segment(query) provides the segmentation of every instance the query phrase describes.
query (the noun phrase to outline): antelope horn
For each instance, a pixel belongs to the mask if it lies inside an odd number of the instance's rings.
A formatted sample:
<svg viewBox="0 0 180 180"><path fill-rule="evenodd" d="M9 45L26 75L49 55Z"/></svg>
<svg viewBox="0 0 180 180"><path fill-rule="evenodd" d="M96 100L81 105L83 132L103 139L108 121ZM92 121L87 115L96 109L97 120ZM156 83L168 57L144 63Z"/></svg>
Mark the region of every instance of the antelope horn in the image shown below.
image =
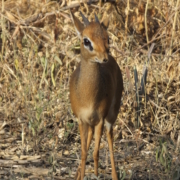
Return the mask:
<svg viewBox="0 0 180 180"><path fill-rule="evenodd" d="M100 23L98 18L95 13L95 21L98 23Z"/></svg>
<svg viewBox="0 0 180 180"><path fill-rule="evenodd" d="M80 13L83 19L83 21L86 27L87 25L88 27L89 23L88 19L84 16L82 12L80 10Z"/></svg>

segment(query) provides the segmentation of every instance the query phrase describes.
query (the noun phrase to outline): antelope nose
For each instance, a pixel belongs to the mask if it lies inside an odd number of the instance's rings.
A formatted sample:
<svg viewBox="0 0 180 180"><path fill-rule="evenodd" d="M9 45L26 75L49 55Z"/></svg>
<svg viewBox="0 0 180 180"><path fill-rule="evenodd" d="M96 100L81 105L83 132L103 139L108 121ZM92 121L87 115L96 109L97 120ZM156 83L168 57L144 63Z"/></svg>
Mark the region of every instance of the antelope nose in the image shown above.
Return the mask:
<svg viewBox="0 0 180 180"><path fill-rule="evenodd" d="M103 59L104 64L105 63L109 60L105 58L106 59Z"/></svg>

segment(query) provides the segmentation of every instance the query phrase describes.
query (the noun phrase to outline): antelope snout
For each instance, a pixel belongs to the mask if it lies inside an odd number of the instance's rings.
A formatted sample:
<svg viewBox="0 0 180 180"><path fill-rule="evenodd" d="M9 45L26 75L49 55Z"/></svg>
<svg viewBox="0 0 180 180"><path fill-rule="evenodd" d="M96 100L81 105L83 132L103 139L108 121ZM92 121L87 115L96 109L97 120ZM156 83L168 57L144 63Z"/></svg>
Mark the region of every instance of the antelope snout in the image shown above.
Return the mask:
<svg viewBox="0 0 180 180"><path fill-rule="evenodd" d="M106 59L103 59L103 61L104 63L108 62L108 59L104 58Z"/></svg>
<svg viewBox="0 0 180 180"><path fill-rule="evenodd" d="M100 55L96 57L95 60L96 62L101 63L107 63L108 61L108 54L106 53L102 53L104 54L98 54Z"/></svg>

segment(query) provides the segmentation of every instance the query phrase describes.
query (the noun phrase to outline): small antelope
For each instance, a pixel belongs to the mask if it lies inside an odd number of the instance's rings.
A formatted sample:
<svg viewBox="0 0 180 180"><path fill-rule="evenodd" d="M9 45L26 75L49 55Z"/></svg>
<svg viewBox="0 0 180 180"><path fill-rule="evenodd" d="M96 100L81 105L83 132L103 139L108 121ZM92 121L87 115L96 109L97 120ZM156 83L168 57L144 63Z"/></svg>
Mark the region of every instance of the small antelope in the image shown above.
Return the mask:
<svg viewBox="0 0 180 180"><path fill-rule="evenodd" d="M123 82L122 75L120 69L118 65L113 57L109 55L109 40L108 36L107 29L109 23L107 19L101 23L99 21L95 14L95 22L89 22L87 18L81 13L84 23L84 25L80 22L78 18L71 13L72 18L75 28L80 39L81 57L81 62L73 73L71 77L70 84L70 98L72 110L78 119L79 128L80 132L81 144L81 163L79 167L75 176L75 179L79 180L83 180L85 173L85 166L86 162L87 154L93 134L95 135L95 144L93 156L94 160L94 172L97 177L98 175L98 170L99 150L100 142L103 130L104 122L107 130L107 136L110 154L111 163L112 167L112 177L114 180L118 180L115 165L113 151L113 125L116 120L120 106L120 104L123 88Z"/></svg>

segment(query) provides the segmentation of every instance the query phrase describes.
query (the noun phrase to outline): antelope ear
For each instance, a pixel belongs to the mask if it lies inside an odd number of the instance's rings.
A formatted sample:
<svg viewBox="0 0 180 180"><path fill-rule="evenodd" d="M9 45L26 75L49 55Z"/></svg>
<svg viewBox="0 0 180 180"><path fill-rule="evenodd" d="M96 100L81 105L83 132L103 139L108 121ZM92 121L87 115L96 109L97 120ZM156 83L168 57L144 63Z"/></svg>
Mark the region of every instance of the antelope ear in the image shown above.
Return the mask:
<svg viewBox="0 0 180 180"><path fill-rule="evenodd" d="M79 19L75 16L74 15L70 10L70 14L75 28L78 36L80 39L82 36L82 31L84 30L84 26L79 20Z"/></svg>
<svg viewBox="0 0 180 180"><path fill-rule="evenodd" d="M101 25L107 30L109 25L109 18L107 16L103 21L102 23L101 21Z"/></svg>

